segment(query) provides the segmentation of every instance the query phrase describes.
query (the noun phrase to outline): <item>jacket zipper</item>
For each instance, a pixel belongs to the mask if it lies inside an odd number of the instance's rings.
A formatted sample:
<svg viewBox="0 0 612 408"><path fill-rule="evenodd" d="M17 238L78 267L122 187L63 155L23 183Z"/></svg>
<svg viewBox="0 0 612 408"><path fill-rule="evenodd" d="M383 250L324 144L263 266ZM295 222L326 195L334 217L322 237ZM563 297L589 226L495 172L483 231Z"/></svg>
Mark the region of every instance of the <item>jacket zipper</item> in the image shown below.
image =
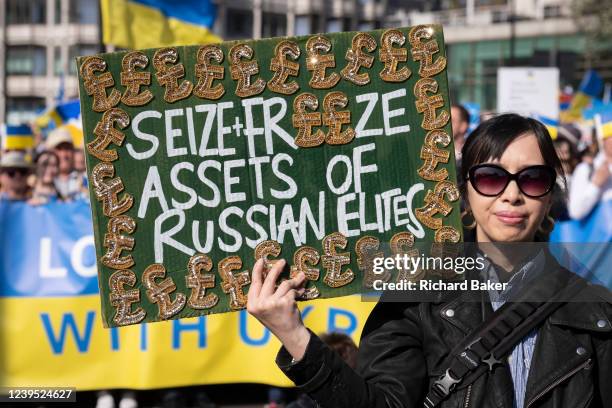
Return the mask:
<svg viewBox="0 0 612 408"><path fill-rule="evenodd" d="M577 367L555 381L548 386L541 392L529 401L525 408L528 408L537 400L547 393L552 389L573 375L587 366L591 363L591 359L588 359Z"/></svg>
<svg viewBox="0 0 612 408"><path fill-rule="evenodd" d="M466 396L464 404L464 408L469 408L471 395L472 388L472 384L470 384L467 389Z"/></svg>

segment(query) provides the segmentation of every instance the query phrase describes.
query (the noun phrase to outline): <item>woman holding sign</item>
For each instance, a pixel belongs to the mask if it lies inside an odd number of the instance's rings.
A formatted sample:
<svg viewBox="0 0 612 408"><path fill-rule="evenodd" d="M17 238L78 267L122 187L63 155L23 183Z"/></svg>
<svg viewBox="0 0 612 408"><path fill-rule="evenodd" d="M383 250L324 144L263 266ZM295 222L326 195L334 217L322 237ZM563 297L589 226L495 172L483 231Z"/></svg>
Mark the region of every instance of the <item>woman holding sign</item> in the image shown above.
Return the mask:
<svg viewBox="0 0 612 408"><path fill-rule="evenodd" d="M559 266L550 253L534 244L516 267L516 253L503 248L500 243L540 242L551 226L547 215L552 203L552 191L560 187L554 181L563 171L548 132L540 122L516 115L500 115L481 124L467 140L462 152L462 191L473 230L479 253L486 257L485 268L479 272L481 278L510 283L507 292L480 291L476 302L464 293L451 292L444 294L435 302L379 302L372 312L362 332L357 370L352 369L303 324L295 301L304 291L305 277L302 273L275 288L275 282L285 265L284 261L276 262L264 280L262 259L254 267L247 309L283 343L275 362L297 386L324 407L583 407L612 407L612 307L608 292L587 284L574 274ZM583 299L570 304L569 299Z"/></svg>

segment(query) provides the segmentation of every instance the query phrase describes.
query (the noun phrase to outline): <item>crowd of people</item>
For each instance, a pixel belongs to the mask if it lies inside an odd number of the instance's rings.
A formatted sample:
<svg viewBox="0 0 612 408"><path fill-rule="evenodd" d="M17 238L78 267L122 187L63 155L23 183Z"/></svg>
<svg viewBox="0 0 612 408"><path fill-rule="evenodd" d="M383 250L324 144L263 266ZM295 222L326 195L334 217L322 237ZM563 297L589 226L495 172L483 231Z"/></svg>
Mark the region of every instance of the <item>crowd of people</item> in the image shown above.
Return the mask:
<svg viewBox="0 0 612 408"><path fill-rule="evenodd" d="M26 202L31 205L36 206L58 201L65 202L81 199L88 199L84 149L75 146L72 136L68 129L60 127L50 132L46 140L30 151L24 150L4 150L0 158L0 200L5 200L11 202Z"/></svg>

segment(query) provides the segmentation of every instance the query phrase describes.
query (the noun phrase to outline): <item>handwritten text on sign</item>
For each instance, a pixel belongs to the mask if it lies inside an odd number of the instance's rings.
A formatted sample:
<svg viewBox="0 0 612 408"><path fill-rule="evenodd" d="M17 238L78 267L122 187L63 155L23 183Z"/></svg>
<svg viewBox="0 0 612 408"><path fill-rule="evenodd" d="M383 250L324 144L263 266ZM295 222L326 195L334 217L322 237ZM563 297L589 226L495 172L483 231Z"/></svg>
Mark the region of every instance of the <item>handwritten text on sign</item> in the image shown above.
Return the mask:
<svg viewBox="0 0 612 408"><path fill-rule="evenodd" d="M366 33L345 33L126 52L79 58L80 85L104 320L111 326L244 309L250 278L249 266L258 258L287 257L290 276L304 271L309 280L304 299L343 296L372 286L372 258L379 255L385 242L394 253L408 253L415 241L459 241L458 197L452 153L443 40L440 26L419 26Z"/></svg>

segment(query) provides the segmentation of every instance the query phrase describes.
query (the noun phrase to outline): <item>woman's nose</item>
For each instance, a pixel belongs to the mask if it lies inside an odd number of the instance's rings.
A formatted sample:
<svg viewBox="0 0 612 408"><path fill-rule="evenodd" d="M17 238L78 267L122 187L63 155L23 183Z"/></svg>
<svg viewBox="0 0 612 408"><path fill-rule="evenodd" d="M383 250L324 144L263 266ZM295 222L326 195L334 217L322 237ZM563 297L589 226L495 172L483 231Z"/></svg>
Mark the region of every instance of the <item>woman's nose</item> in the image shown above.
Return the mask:
<svg viewBox="0 0 612 408"><path fill-rule="evenodd" d="M500 198L503 201L513 204L521 201L522 195L518 186L515 180L511 180L503 192Z"/></svg>

